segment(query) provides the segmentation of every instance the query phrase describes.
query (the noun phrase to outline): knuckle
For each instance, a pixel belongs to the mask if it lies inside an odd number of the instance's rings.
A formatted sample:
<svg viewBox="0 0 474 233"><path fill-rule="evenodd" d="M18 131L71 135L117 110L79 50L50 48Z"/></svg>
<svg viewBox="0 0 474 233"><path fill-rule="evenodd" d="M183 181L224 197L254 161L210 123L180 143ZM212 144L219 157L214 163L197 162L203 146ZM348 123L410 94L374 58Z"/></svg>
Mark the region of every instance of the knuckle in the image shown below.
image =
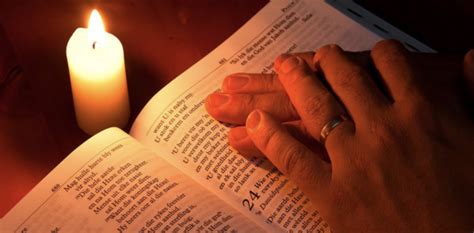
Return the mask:
<svg viewBox="0 0 474 233"><path fill-rule="evenodd" d="M374 145L383 151L390 151L395 145L399 144L401 139L399 130L402 128L396 125L387 117L380 117L379 119L375 119L369 123L370 135L377 135L377 143L372 144Z"/></svg>
<svg viewBox="0 0 474 233"><path fill-rule="evenodd" d="M326 104L328 97L324 96L328 94L320 94L316 95L312 95L310 98L305 99L303 108L306 113L314 119L316 120L320 120L321 119L324 112L324 107Z"/></svg>
<svg viewBox="0 0 474 233"><path fill-rule="evenodd" d="M318 51L319 52L323 52L323 53L337 50L340 47L336 44L329 44L325 45L319 48Z"/></svg>
<svg viewBox="0 0 474 233"><path fill-rule="evenodd" d="M380 122L376 123L371 123L370 130L372 135L377 135L379 141L383 143L381 144L392 144L387 142L395 141L391 139L393 139L395 138L394 131L389 127L385 124L381 124Z"/></svg>
<svg viewBox="0 0 474 233"><path fill-rule="evenodd" d="M330 52L331 46L332 45L329 44L325 45L317 49L317 50L314 57L312 58L318 60L324 57L324 55L326 55L329 50Z"/></svg>
<svg viewBox="0 0 474 233"><path fill-rule="evenodd" d="M361 78L365 76L365 71L364 71L359 67L353 67L350 69L342 70L337 73L334 82L338 85L344 87L348 87L352 85L355 81L356 80Z"/></svg>
<svg viewBox="0 0 474 233"><path fill-rule="evenodd" d="M393 39L389 39L387 40L383 40L376 43L372 51L376 53L385 53L389 52L390 53L402 50L404 50L404 46L398 41Z"/></svg>
<svg viewBox="0 0 474 233"><path fill-rule="evenodd" d="M240 95L240 108L236 108L237 111L240 112L246 109L254 109L254 108L256 104L256 98L254 95L250 94L243 94L245 95Z"/></svg>
<svg viewBox="0 0 474 233"><path fill-rule="evenodd" d="M282 154L281 161L283 171L280 171L283 173L291 176L291 175L296 173L297 172L301 172L298 168L305 153L306 153L306 149L304 147L294 144L296 145L290 145L286 146Z"/></svg>
<svg viewBox="0 0 474 233"><path fill-rule="evenodd" d="M287 77L285 82L289 85L286 87L294 92L297 92L303 88L304 86L308 85L308 82L313 82L314 77L309 68L303 67L298 67L293 70Z"/></svg>
<svg viewBox="0 0 474 233"><path fill-rule="evenodd" d="M322 66L326 66L326 63L329 62L327 58L328 58L336 53L342 52L339 46L335 44L328 44L318 49L314 57L313 58L313 64L318 64L318 63Z"/></svg>
<svg viewBox="0 0 474 233"><path fill-rule="evenodd" d="M282 87L282 85L279 79L278 80L278 75L274 74L272 74L268 76L269 81L267 82L270 86L271 84L272 89L281 89Z"/></svg>
<svg viewBox="0 0 474 233"><path fill-rule="evenodd" d="M272 90L274 85L273 86L273 82L272 77L268 76L269 75L265 75L260 79L258 79L258 83L259 81L261 85L263 90Z"/></svg>
<svg viewBox="0 0 474 233"><path fill-rule="evenodd" d="M429 119L429 114L433 113L433 108L434 108L432 100L425 96L414 83L409 89L405 92L406 100L400 103L400 107L401 111L413 117L418 116L416 117L428 117ZM418 119L424 119L420 118Z"/></svg>
<svg viewBox="0 0 474 233"><path fill-rule="evenodd" d="M292 73L293 80L302 80L308 78L312 78L312 72L309 68L307 64L303 62L302 62L296 66Z"/></svg>
<svg viewBox="0 0 474 233"><path fill-rule="evenodd" d="M330 49L331 47L335 45L336 44L328 44L321 46L318 50L319 53L320 51Z"/></svg>
<svg viewBox="0 0 474 233"><path fill-rule="evenodd" d="M286 95L279 95L277 96L272 96L267 99L266 104L267 109L268 108L269 112L275 113L275 117L281 117L283 118L279 120L283 120L287 118L287 116L291 116L294 115L294 108L292 108L292 105L289 99Z"/></svg>
<svg viewBox="0 0 474 233"><path fill-rule="evenodd" d="M376 60L379 60L388 65L406 58L407 54L407 50L405 48L399 41L393 40L385 40L381 41L376 44L371 52L371 56Z"/></svg>

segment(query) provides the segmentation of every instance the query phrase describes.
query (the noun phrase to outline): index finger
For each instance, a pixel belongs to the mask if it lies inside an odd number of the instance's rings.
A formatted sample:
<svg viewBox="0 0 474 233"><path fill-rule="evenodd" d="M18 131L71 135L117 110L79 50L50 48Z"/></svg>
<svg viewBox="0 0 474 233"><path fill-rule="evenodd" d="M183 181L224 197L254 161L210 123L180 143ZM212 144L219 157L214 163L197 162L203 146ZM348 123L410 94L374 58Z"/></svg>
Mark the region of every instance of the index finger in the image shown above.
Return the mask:
<svg viewBox="0 0 474 233"><path fill-rule="evenodd" d="M229 75L225 78L222 84L221 88L223 92L228 93L262 93L271 92L284 91L284 89L281 84L281 83L276 74L272 73L267 74L247 73L237 73ZM312 63L314 52L302 52L298 53L294 53L293 56L301 57L310 68L315 72L315 69Z"/></svg>

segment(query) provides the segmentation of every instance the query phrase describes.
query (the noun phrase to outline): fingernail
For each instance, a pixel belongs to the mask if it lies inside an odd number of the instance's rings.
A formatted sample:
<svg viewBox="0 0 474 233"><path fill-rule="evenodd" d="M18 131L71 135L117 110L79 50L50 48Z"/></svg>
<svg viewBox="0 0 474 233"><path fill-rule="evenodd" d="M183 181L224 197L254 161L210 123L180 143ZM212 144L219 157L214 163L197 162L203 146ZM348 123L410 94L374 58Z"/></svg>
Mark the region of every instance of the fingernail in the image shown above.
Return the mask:
<svg viewBox="0 0 474 233"><path fill-rule="evenodd" d="M260 117L260 113L257 109L257 111L254 111L247 117L246 124L247 129L254 130L258 128L260 121L261 115Z"/></svg>
<svg viewBox="0 0 474 233"><path fill-rule="evenodd" d="M317 50L315 55L313 59L313 65L319 63L319 60L329 52L330 50L338 48L339 46L335 44L330 44L322 47Z"/></svg>
<svg viewBox="0 0 474 233"><path fill-rule="evenodd" d="M225 90L238 90L245 86L249 81L249 77L244 75L235 75L227 77L225 84Z"/></svg>
<svg viewBox="0 0 474 233"><path fill-rule="evenodd" d="M235 128L232 130L231 130L230 134L233 140L234 139L236 141L240 141L244 139L248 136L245 128L241 127L239 128Z"/></svg>
<svg viewBox="0 0 474 233"><path fill-rule="evenodd" d="M213 107L219 107L225 104L229 101L229 96L225 94L215 93L214 93L210 95L208 99L208 104Z"/></svg>
<svg viewBox="0 0 474 233"><path fill-rule="evenodd" d="M287 59L292 56L289 54L283 54L279 56L278 56L274 63L274 67L276 71L280 71L281 64Z"/></svg>
<svg viewBox="0 0 474 233"><path fill-rule="evenodd" d="M289 72L295 68L300 64L301 58L292 56L294 57L287 58L281 65L280 68L280 72L284 73L288 73Z"/></svg>

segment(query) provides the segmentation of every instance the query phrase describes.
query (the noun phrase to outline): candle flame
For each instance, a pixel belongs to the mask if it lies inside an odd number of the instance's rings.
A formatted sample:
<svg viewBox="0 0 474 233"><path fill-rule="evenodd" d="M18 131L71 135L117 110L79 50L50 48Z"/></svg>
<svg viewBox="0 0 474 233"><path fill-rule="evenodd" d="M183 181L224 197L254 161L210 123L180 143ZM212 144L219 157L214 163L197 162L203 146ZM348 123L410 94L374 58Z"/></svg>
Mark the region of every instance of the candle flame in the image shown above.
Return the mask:
<svg viewBox="0 0 474 233"><path fill-rule="evenodd" d="M105 34L104 24L103 23L101 17L99 13L96 9L94 9L91 14L89 21L88 39L89 43L93 49L97 48L99 46L104 42Z"/></svg>

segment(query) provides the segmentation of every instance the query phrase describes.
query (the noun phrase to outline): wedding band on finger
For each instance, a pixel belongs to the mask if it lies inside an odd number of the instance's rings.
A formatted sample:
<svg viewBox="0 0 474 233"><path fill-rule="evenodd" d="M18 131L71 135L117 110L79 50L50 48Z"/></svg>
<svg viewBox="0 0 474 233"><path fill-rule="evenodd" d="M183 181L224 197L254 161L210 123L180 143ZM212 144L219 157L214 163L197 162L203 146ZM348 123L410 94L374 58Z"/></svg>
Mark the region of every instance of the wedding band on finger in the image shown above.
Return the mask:
<svg viewBox="0 0 474 233"><path fill-rule="evenodd" d="M323 127L320 134L320 142L324 145L327 138L333 129L334 129L343 122L347 120L349 120L349 118L347 115L343 114L340 115L335 117L328 121Z"/></svg>

